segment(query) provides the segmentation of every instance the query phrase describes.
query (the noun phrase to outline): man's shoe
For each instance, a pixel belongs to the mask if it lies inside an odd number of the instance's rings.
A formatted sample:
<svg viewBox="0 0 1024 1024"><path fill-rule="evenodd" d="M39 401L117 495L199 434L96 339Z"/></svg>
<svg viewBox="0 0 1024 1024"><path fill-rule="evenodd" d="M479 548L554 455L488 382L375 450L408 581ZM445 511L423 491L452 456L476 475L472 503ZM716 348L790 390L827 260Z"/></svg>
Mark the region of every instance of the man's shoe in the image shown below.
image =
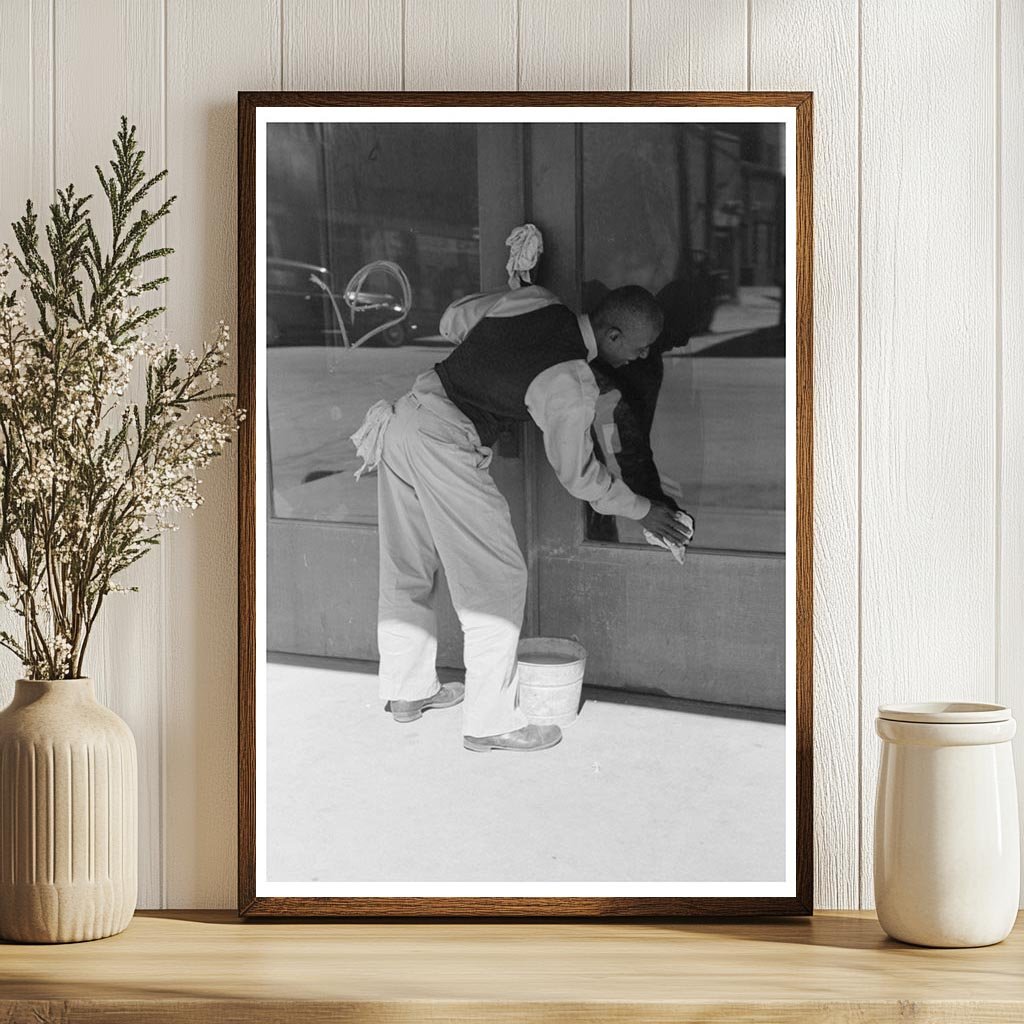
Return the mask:
<svg viewBox="0 0 1024 1024"><path fill-rule="evenodd" d="M556 745L562 740L561 729L556 725L540 726L532 723L517 730L501 734L484 737L464 736L464 747L469 750L479 752L487 752L492 750L535 751L547 749Z"/></svg>
<svg viewBox="0 0 1024 1024"><path fill-rule="evenodd" d="M459 704L464 700L465 687L463 682L450 682L442 685L436 694L430 697L413 701L390 700L385 705L385 711L391 713L395 721L402 723L408 723L418 720L425 710L449 708Z"/></svg>

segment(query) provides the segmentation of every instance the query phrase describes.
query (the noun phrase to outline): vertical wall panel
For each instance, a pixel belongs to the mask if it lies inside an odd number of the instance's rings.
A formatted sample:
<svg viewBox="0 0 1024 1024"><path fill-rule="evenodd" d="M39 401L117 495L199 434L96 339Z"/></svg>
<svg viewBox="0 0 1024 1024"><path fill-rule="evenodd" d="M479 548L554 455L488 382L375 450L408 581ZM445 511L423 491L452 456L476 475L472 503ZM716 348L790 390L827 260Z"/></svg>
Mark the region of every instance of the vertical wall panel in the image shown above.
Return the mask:
<svg viewBox="0 0 1024 1024"><path fill-rule="evenodd" d="M11 0L3 7L3 30L0 34L0 131L5 157L0 164L0 240L14 247L14 237L8 225L23 213L25 200L31 197L38 207L49 201L52 177L51 126L52 91L52 41L50 0Z"/></svg>
<svg viewBox="0 0 1024 1024"><path fill-rule="evenodd" d="M630 88L629 0L562 0L558 4L547 0L519 0L520 53L519 58L520 88L524 90L617 90Z"/></svg>
<svg viewBox="0 0 1024 1024"><path fill-rule="evenodd" d="M319 0L282 0L283 54L282 83L286 90L399 90L402 82L402 0L339 0L326 4Z"/></svg>
<svg viewBox="0 0 1024 1024"><path fill-rule="evenodd" d="M413 90L511 90L516 88L516 0L461 0L456 5L445 0L406 0L404 41L405 51L405 89Z"/></svg>
<svg viewBox="0 0 1024 1024"><path fill-rule="evenodd" d="M862 605L862 903L872 905L871 847L878 746L872 727L877 704L940 698L992 699L994 692L996 548L995 463L994 208L993 204L994 102L993 4L949 0L924 6L892 0L864 0L862 15L862 502L861 509Z"/></svg>
<svg viewBox="0 0 1024 1024"><path fill-rule="evenodd" d="M113 0L100 4L83 0L58 0L54 8L54 52L55 172L58 188L74 182L78 194L93 193L90 209L102 243L110 244L110 212L95 173L96 163L107 169L113 156L112 144L122 113L137 127L140 146L147 151L147 169L152 173L163 167L162 76L162 8L160 0ZM123 587L139 586L138 594L109 594L90 641L83 671L95 679L97 698L118 713L132 727L139 753L139 906L160 907L162 899L162 815L161 811L163 658L159 639L163 631L164 584L159 552L152 552L117 579ZM141 374L126 397L133 402L145 401ZM153 247L161 245L162 233L157 229L150 240ZM163 268L150 267L149 276L159 276ZM162 297L146 296L147 302L159 302Z"/></svg>
<svg viewBox="0 0 1024 1024"><path fill-rule="evenodd" d="M1021 186L1024 181L1024 3L1003 1L1000 31L1001 87L998 117L1002 132L997 216L1001 294L1001 307L997 311L1001 332L1001 390L1002 394L1001 475L1002 480L999 651L996 699L1013 707L1018 723L1024 721L1024 193ZM1024 740L1018 738L1014 744L1019 793L1024 811Z"/></svg>
<svg viewBox="0 0 1024 1024"><path fill-rule="evenodd" d="M640 90L740 90L746 88L748 53L746 41L747 15L747 0L690 0L682 4L677 0L632 0L632 88Z"/></svg>
<svg viewBox="0 0 1024 1024"><path fill-rule="evenodd" d="M170 907L229 907L236 901L236 717L237 711L236 632L237 603L236 446L203 473L204 503L170 540L167 555L167 617L164 635L167 657L168 694L166 716L166 901ZM197 0L167 0L167 133L172 191L180 196L168 226L169 242L177 249L170 261L169 326L171 337L187 347L214 336L219 318L234 324L236 309L236 91L276 89L281 81L280 9L276 0L219 0L215 5ZM233 379L233 367L223 377Z"/></svg>
<svg viewBox="0 0 1024 1024"><path fill-rule="evenodd" d="M857 513L858 488L857 175L857 7L823 0L798 6L755 0L751 20L751 88L809 90L815 93L814 180L815 285L814 308L815 346L814 604L815 617L815 900L818 907L845 908L858 906L859 825L858 776L859 671L858 660L858 554Z"/></svg>
<svg viewBox="0 0 1024 1024"><path fill-rule="evenodd" d="M52 196L52 28L50 0L12 0L3 6L3 29L0 33L0 135L4 156L0 161L0 243L17 248L10 224L23 214L25 201L31 197L37 209L45 210ZM0 707L6 706L13 695L14 681L23 675L21 663L13 653L0 647ZM21 620L5 607L0 606L0 627L15 636L19 635Z"/></svg>

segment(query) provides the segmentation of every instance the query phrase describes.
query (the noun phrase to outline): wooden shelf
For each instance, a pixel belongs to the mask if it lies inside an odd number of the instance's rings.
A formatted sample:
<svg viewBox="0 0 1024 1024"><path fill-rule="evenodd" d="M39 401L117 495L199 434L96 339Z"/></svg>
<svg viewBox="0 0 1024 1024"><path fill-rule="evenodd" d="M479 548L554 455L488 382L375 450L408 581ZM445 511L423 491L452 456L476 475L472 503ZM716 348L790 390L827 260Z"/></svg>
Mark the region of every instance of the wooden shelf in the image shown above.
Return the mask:
<svg viewBox="0 0 1024 1024"><path fill-rule="evenodd" d="M413 1023L447 1021L582 1024L593 1022L743 1021L764 1024L787 1021L870 1024L908 1020L1007 1024L1024 1019L1024 919L1005 943L977 950L927 950L888 941L870 913L826 912L813 917L754 922L504 923L241 921L231 911L140 912L126 932L106 940L62 946L0 945L0 1020L5 1024L186 1021L195 1024L259 1021Z"/></svg>

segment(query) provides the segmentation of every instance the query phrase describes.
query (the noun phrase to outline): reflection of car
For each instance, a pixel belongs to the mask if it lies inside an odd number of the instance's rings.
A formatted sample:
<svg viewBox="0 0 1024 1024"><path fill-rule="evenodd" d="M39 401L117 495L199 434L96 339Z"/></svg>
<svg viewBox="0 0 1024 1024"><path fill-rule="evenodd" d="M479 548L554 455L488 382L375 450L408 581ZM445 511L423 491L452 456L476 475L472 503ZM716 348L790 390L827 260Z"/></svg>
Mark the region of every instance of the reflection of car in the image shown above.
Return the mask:
<svg viewBox="0 0 1024 1024"><path fill-rule="evenodd" d="M350 290L345 293L345 303L349 312L345 325L350 342L355 342L359 336L376 327L403 314L403 306L399 298L389 293L371 292L363 290L354 291ZM371 344L375 342L391 347L400 347L407 338L407 321L393 324L370 340ZM353 314L358 318L353 321Z"/></svg>
<svg viewBox="0 0 1024 1024"><path fill-rule="evenodd" d="M276 257L267 260L267 345L351 345L377 326L404 315L401 299L388 293L357 290L338 297L334 292L330 273L325 267ZM368 341L391 347L401 346L408 336L408 324L404 321L390 326Z"/></svg>
<svg viewBox="0 0 1024 1024"><path fill-rule="evenodd" d="M267 345L316 345L328 342L333 320L333 315L326 293L313 282L314 275L330 287L330 274L324 267L278 258L269 258L267 262Z"/></svg>

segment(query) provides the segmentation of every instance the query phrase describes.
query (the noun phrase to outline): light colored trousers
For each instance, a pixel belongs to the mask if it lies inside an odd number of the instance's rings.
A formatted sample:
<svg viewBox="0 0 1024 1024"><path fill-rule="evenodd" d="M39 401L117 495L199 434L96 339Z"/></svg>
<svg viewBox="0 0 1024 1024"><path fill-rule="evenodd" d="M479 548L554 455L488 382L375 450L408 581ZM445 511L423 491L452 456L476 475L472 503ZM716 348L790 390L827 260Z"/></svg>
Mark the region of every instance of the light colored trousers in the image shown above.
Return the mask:
<svg viewBox="0 0 1024 1024"><path fill-rule="evenodd" d="M463 735L490 736L517 729L528 723L518 705L517 645L522 625L527 575L506 502L490 476L491 449L482 446L473 423L448 399L434 370L417 379L413 390L398 401L386 431L378 474L380 565L378 640L380 655L380 698L414 701L432 695L439 687L436 675L437 625L435 611L439 569L442 565L463 631L466 691L463 712Z"/></svg>

